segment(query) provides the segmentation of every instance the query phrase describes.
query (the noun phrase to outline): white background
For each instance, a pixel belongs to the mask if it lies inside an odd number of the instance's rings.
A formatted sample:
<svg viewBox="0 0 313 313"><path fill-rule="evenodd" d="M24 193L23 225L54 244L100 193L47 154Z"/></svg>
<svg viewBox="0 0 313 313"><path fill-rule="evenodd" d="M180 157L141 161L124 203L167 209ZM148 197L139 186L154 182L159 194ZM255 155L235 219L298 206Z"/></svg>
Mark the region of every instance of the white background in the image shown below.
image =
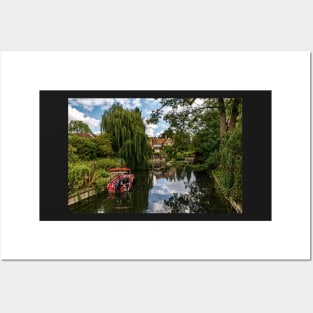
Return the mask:
<svg viewBox="0 0 313 313"><path fill-rule="evenodd" d="M296 139L300 134L303 140L309 142L310 108L310 53L296 52L281 53L233 52L127 52L66 52L8 53L1 54L2 79L1 98L3 118L1 124L3 131L10 128L13 115L18 126L12 129L9 136L2 137L2 177L3 181L2 192L1 255L3 259L310 259L310 225L309 172L303 174L309 164L309 146ZM268 222L189 222L106 222L38 222L39 205L39 130L38 123L39 109L38 96L39 90L55 90L154 90L272 90L273 120L273 174L272 221ZM23 177L20 181L23 187L18 189L11 187L16 185L16 177L12 173L12 168ZM291 127L281 127L279 120L296 120ZM299 154L303 158L297 167L293 158ZM283 153L278 152L287 144L291 149ZM295 101L302 110L294 110ZM301 180L302 184L291 184ZM20 143L12 146L12 141Z"/></svg>
<svg viewBox="0 0 313 313"><path fill-rule="evenodd" d="M189 312L194 310L206 312L209 308L216 312L239 311L243 312L312 311L311 295L313 276L312 262L98 262L0 262L1 305L5 312L33 311L37 312L74 311L78 312L107 310L115 312L132 311L178 311ZM309 13L313 11L308 0L280 5L265 0L259 3L221 1L214 6L195 0L192 8L181 2L177 5L159 2L152 6L136 1L123 6L118 0L114 5L97 8L97 1L88 1L88 8L77 2L58 6L58 0L49 5L37 2L1 1L0 20L1 50L60 50L67 49L90 50L104 49L109 50L174 50L313 50L311 31L313 23ZM294 131L293 142L303 147L303 153L293 157L302 180L297 183L303 186L307 196L309 166L306 162L308 143L308 130L300 136ZM285 120L281 118L277 121L282 129L298 128L296 112L305 107L295 98L294 114ZM278 151L290 153L290 140L286 137L279 145ZM6 132L18 126L13 115L10 128ZM308 113L304 110L304 123L308 127ZM294 208L297 214L302 207L297 203ZM2 179L1 197L4 195ZM281 182L290 178L287 174ZM41 249L47 250L45 242ZM287 189L285 196L290 196Z"/></svg>

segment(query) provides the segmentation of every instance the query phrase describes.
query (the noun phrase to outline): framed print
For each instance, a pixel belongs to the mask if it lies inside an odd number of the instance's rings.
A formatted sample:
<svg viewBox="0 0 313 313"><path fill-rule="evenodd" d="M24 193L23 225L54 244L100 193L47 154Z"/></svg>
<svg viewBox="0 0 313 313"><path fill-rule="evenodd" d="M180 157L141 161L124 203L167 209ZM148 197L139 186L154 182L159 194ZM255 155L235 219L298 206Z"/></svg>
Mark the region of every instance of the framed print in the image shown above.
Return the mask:
<svg viewBox="0 0 313 313"><path fill-rule="evenodd" d="M271 220L271 91L187 91L40 91L40 220L217 220ZM54 115L63 126L52 132L54 120L49 109L54 104Z"/></svg>
<svg viewBox="0 0 313 313"><path fill-rule="evenodd" d="M38 259L91 260L307 260L311 258L310 237L310 53L306 52L3 52L1 59L1 258L7 260Z"/></svg>

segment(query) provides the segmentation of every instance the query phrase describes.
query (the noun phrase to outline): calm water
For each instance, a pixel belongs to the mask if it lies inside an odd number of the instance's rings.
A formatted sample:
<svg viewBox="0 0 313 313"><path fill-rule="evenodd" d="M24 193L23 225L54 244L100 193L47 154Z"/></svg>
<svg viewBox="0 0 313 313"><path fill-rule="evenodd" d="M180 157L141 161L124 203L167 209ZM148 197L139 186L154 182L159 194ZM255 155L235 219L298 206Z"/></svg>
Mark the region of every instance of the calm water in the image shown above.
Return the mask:
<svg viewBox="0 0 313 313"><path fill-rule="evenodd" d="M73 205L69 207L70 211L74 213L172 213L199 213L222 212L233 212L229 204L216 193L213 182L206 172L200 171L193 171L192 169L183 167L184 168L172 168L165 171L143 171L134 173L136 180L131 192L119 194L109 194L105 192L100 195L95 196Z"/></svg>

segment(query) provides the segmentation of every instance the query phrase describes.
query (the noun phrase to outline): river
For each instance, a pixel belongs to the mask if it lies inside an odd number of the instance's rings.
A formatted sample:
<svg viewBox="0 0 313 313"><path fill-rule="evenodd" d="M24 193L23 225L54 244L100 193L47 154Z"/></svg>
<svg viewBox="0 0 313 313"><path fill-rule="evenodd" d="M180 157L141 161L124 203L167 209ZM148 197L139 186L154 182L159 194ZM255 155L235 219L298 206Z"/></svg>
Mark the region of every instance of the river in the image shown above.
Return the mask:
<svg viewBox="0 0 313 313"><path fill-rule="evenodd" d="M229 213L234 212L228 202L216 192L213 181L205 171L195 171L187 167L176 168L174 167L166 170L135 172L135 184L130 192L119 194L109 194L105 192L101 194L82 201L69 207L70 213L119 213L123 214L128 213Z"/></svg>

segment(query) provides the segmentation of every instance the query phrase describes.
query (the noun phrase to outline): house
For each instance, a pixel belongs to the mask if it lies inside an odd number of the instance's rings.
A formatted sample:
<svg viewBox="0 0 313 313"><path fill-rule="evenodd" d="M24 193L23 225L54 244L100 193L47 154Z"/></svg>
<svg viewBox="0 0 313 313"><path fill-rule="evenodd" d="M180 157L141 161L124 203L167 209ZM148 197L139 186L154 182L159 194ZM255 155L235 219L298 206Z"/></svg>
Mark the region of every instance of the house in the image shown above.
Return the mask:
<svg viewBox="0 0 313 313"><path fill-rule="evenodd" d="M153 153L160 153L166 145L167 146L172 146L174 143L174 141L166 136L161 138L157 137L150 137L149 139L149 143L153 150Z"/></svg>

